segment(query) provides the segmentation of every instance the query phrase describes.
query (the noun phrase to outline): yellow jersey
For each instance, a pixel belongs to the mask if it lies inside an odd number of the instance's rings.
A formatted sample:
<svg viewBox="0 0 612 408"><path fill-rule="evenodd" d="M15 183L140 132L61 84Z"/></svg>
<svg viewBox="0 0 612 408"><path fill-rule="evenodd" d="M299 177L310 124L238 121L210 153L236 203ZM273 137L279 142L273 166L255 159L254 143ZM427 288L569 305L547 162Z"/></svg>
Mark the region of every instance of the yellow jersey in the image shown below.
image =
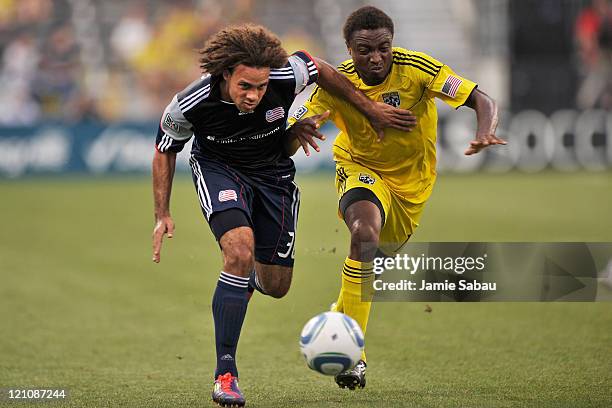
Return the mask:
<svg viewBox="0 0 612 408"><path fill-rule="evenodd" d="M422 203L430 196L436 177L436 155L437 111L433 97L438 97L454 108L462 106L477 84L459 76L450 68L427 54L394 47L391 71L383 83L373 86L366 85L360 78L351 60L344 61L337 69L372 100L411 110L417 118L417 125L410 133L386 128L384 140L377 142L377 136L367 119L351 103L330 94L320 87L316 87L307 102L295 112L289 120L289 126L299 119L330 111L330 118L340 130L333 147L334 159L350 160L375 172L396 194L413 203Z"/></svg>

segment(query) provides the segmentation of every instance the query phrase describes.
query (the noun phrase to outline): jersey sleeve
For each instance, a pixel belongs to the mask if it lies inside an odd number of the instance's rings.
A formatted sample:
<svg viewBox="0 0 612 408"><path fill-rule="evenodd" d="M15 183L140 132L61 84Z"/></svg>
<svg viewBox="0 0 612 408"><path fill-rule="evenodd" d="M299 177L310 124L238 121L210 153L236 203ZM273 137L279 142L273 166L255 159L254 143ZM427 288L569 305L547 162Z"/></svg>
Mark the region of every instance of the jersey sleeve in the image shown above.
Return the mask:
<svg viewBox="0 0 612 408"><path fill-rule="evenodd" d="M318 86L316 86L307 101L296 109L292 115L288 118L288 127L290 127L299 120L323 113L329 110L330 112L329 120L335 121L336 115L336 110L334 97Z"/></svg>
<svg viewBox="0 0 612 408"><path fill-rule="evenodd" d="M477 86L477 84L456 74L451 68L446 65L442 65L438 73L427 86L427 90L434 96L439 98L452 107L456 109L464 104L471 93Z"/></svg>
<svg viewBox="0 0 612 408"><path fill-rule="evenodd" d="M176 94L171 102L165 109L160 122L156 139L156 147L158 151L162 153L167 152L173 152L177 153L181 151L185 145L193 135L192 125L185 117L179 105L178 97Z"/></svg>
<svg viewBox="0 0 612 408"><path fill-rule="evenodd" d="M313 58L305 51L297 51L289 57L289 63L293 71L295 78L295 94L302 92L307 86L317 81L319 74L318 68Z"/></svg>

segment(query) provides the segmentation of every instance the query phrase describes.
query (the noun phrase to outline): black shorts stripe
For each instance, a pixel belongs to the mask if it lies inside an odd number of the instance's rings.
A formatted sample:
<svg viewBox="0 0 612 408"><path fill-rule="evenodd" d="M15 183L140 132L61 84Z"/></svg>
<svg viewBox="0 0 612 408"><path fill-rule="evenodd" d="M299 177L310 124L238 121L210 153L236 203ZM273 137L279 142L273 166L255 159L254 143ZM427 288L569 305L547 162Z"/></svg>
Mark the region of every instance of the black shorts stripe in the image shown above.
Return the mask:
<svg viewBox="0 0 612 408"><path fill-rule="evenodd" d="M348 176L345 171L344 168L340 167L341 168L338 168L336 172L340 182L343 182L347 180L348 178Z"/></svg>

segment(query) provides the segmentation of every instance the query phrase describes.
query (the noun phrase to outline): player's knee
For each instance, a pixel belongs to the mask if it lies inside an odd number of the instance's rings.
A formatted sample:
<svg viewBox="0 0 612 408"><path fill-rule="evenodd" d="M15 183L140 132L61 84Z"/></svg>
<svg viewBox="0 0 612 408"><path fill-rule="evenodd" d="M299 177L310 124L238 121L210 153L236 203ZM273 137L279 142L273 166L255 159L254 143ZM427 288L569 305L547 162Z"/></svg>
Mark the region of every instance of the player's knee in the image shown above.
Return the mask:
<svg viewBox="0 0 612 408"><path fill-rule="evenodd" d="M380 230L377 226L372 223L366 222L360 219L356 219L350 226L351 240L351 245L357 245L370 244L375 246L379 246L378 245Z"/></svg>
<svg viewBox="0 0 612 408"><path fill-rule="evenodd" d="M227 272L233 272L238 273L243 276L247 276L253 269L254 265L254 259L253 248L247 244L236 243L230 247L224 248L223 252L224 256L224 270Z"/></svg>

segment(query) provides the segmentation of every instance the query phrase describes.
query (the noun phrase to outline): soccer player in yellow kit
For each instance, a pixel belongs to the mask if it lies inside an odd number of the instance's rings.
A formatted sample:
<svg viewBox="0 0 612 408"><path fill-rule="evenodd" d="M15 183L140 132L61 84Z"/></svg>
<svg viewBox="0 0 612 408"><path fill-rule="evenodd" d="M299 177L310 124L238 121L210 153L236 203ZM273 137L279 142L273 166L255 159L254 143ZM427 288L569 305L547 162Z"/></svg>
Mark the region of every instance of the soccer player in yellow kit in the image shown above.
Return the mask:
<svg viewBox="0 0 612 408"><path fill-rule="evenodd" d="M350 104L317 87L307 102L297 110L291 119L287 148L290 153L295 152L301 143L308 155L308 144L323 136L316 130L324 120L331 119L340 130L333 147L333 153L336 164L336 186L339 199L339 214L344 220L351 233L350 252L344 263L342 275L342 286L339 297L332 310L343 312L356 320L365 333L371 306L374 258L379 250L386 255L393 255L406 243L418 225L425 203L431 193L436 177L436 147L437 113L434 98L439 98L454 108L467 106L475 110L477 118L477 134L465 152L466 156L476 153L490 145L507 143L495 136L498 118L496 103L471 81L458 75L448 66L426 54L392 46L394 28L392 20L383 11L368 5L355 11L348 18L342 30L351 58L337 68L371 99L411 111L416 118L413 127L403 130L385 129L384 138L380 139L363 116ZM352 389L365 386L365 352L360 362L352 369L337 375L335 379L339 386Z"/></svg>

